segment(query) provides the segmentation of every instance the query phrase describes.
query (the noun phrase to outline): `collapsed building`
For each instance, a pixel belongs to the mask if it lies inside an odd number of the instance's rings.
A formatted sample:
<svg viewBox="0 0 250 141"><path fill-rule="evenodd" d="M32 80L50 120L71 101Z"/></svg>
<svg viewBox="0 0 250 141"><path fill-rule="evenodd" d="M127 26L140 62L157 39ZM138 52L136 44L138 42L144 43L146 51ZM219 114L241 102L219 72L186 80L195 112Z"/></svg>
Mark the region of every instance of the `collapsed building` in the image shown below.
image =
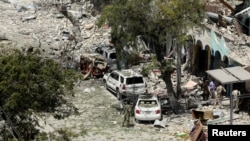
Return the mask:
<svg viewBox="0 0 250 141"><path fill-rule="evenodd" d="M213 70L230 67L236 66L240 66L245 70L250 71L250 28L249 30L250 24L249 20L250 16L250 0L234 1L215 0L211 0L206 3L205 9L205 13L206 17L204 21L205 28L196 28L191 30L190 33L193 42L192 59L192 71L195 75L200 76L206 79L211 79L211 76L206 73L207 70ZM233 89L238 89L244 94L250 93L250 84L248 80L244 82L235 83L232 85ZM244 102L242 107L247 107L244 109L249 111L250 107L247 97ZM230 91L227 91L227 96L230 96ZM224 86L230 90L229 85Z"/></svg>

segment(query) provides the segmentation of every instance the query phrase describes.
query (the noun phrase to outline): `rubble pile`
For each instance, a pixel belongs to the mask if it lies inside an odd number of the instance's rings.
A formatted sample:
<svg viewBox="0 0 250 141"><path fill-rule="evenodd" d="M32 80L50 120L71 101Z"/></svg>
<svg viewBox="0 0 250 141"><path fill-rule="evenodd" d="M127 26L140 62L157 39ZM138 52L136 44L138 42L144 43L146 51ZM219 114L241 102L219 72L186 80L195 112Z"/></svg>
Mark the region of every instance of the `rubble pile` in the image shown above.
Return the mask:
<svg viewBox="0 0 250 141"><path fill-rule="evenodd" d="M94 46L101 44L109 44L109 30L110 30L108 26L100 29L96 27L95 23L98 17L99 16L93 15L92 17L92 12L94 7L91 1L85 0L81 1L81 3L75 3L73 4L69 1L61 1L63 5L67 5L68 9L68 13L72 14L74 18L78 20L82 38L81 42L75 43L73 35L75 28L72 24L58 9L56 5L55 1L44 1L22 0L0 0L0 7L1 13L0 24L1 28L0 35L1 44L5 47L9 47L11 46L16 47L22 50L26 53L30 51L40 50L43 56L50 58L56 59L61 62L63 61L67 61L67 59L62 60L62 55L66 55L71 57L73 63L75 61L79 62L80 56L82 53L87 52Z"/></svg>
<svg viewBox="0 0 250 141"><path fill-rule="evenodd" d="M230 58L232 58L236 61L243 65L248 66L250 65L249 57L250 47L249 49L250 43L250 32L249 28L250 26L249 22L250 14L250 8L247 0L245 1L223 1L225 0L215 1L211 0L207 3L206 8L206 16L207 18L205 23L204 21L204 25L216 32L218 35L224 37L227 41L228 45L227 45L230 49ZM221 22L225 22L225 25L222 25Z"/></svg>
<svg viewBox="0 0 250 141"><path fill-rule="evenodd" d="M43 56L57 60L66 64L70 64L76 62L80 62L80 56L85 53L92 52L93 47L97 46L110 44L110 29L107 25L101 28L96 27L96 22L98 15L93 14L94 5L88 0L82 0L78 3L72 4L70 0L66 0L60 1L66 5L70 14L79 21L80 32L82 39L77 43L74 38L75 28L68 18L65 17L52 0L47 1L43 0L38 1L32 0L0 0L0 9L1 13L0 18L0 41L2 47L16 47L27 53L31 51L40 50ZM80 116L72 116L64 120L56 120L51 117L47 118L48 126L55 128L71 128L79 133L87 128L92 131L86 138L90 140L107 139L111 140L117 137L113 134L118 134L123 137L124 133L117 124L120 122L114 107L111 106L117 105L115 97L110 97L110 93L100 86L99 82L90 80L82 83L81 87L77 87L78 91L75 98L70 98L80 110ZM126 131L126 134L131 135L123 140L134 139L138 133L144 133L145 138L152 134L144 131L156 132L159 138L154 137L155 140L159 139L166 140L166 134L176 135L180 138L185 137L189 134L190 129L192 129L194 120L205 120L202 124L205 129L207 124L229 124L229 100L225 98L222 104L222 108L215 105L210 105L205 102L202 103L201 92L199 85L200 78L186 74L183 70L181 77L182 89L184 98L182 103L187 104L188 109L182 115L178 116L174 114L164 115L163 121L166 123L166 128L160 129L156 129L151 126L142 124L136 125L134 129L130 131ZM250 64L249 57L250 37L243 34L237 30L237 25L233 24L228 7L222 9L223 5L214 0L210 0L208 4L208 9L210 13L206 13L209 17L216 20L207 20L205 25L214 30L225 37L230 41L231 57L235 58L245 64ZM162 73L155 67L146 78L149 93L160 95L167 95L166 83L160 78ZM249 124L249 116L243 113L233 115L234 124ZM218 26L217 22L219 18L216 11L223 11L225 20ZM173 73L171 77L174 87L176 86L177 73ZM131 68L141 72L142 65ZM112 136L102 135L99 130ZM77 138L80 140L84 139L84 135ZM113 133L114 128L120 132ZM109 111L112 107L112 110L104 113L104 109ZM172 135L168 140L174 140ZM91 88L83 89L87 86ZM204 113L209 116L204 117ZM143 126L147 128L142 130ZM104 122L107 118L109 121ZM108 102L104 100L108 98Z"/></svg>

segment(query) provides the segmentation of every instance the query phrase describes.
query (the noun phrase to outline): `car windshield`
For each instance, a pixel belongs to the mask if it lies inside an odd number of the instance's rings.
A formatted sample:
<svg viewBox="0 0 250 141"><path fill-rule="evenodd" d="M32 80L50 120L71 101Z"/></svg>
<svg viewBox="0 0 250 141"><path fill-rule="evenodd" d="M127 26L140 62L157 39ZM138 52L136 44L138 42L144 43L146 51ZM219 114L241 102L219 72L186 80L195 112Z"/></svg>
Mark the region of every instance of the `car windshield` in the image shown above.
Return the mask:
<svg viewBox="0 0 250 141"><path fill-rule="evenodd" d="M138 106L139 107L150 108L154 107L158 107L157 101L155 100L140 100Z"/></svg>
<svg viewBox="0 0 250 141"><path fill-rule="evenodd" d="M129 84L127 85L132 84L136 84L143 83L143 78L141 77L130 77L132 78L127 78L126 84Z"/></svg>

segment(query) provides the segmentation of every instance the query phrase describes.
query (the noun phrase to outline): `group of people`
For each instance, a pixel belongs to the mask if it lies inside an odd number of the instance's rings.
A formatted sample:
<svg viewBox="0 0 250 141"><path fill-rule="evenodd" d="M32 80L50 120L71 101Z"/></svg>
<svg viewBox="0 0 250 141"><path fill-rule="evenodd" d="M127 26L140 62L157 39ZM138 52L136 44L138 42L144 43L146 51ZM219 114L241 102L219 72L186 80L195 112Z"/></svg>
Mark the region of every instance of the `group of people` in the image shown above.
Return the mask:
<svg viewBox="0 0 250 141"><path fill-rule="evenodd" d="M213 103L214 105L218 105L221 106L223 97L223 95L226 91L225 87L221 84L220 83L216 86L214 81L213 79L209 82L208 80L204 80L201 87L204 93L203 94L203 100L206 101L210 99L214 99Z"/></svg>
<svg viewBox="0 0 250 141"><path fill-rule="evenodd" d="M222 102L224 94L226 91L225 87L220 83L217 84L217 87L214 80L213 79L210 81L206 80L205 79L201 85L201 87L204 93L203 94L203 100L206 101L210 99L212 99L213 105L220 105L218 106L222 107ZM239 97L241 94L241 93L238 89L234 89L232 92L233 98L234 96L233 105L234 109L238 109L239 103Z"/></svg>

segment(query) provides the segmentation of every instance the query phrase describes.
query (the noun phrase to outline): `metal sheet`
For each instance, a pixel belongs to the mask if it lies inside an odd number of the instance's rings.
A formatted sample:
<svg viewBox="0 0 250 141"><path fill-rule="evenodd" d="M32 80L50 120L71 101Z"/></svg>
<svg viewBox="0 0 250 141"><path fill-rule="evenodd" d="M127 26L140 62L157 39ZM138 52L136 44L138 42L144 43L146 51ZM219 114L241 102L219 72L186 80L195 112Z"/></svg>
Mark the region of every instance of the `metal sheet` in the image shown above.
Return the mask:
<svg viewBox="0 0 250 141"><path fill-rule="evenodd" d="M234 75L234 77L237 77L235 78L240 79L240 81L249 81L250 79L250 73L248 71L241 67L237 66L238 67L230 67L225 69L230 72L230 73Z"/></svg>
<svg viewBox="0 0 250 141"><path fill-rule="evenodd" d="M219 69L213 70L211 70L205 71L210 75L215 79L216 79L222 83L223 84L231 83L230 84L230 92L229 90L230 96L230 125L232 125L233 121L232 122L233 116L233 96L231 95L232 89L233 88L232 85L234 83L241 82L245 82L250 80L250 73L246 70L243 68L239 66L235 66L237 67L231 67Z"/></svg>
<svg viewBox="0 0 250 141"><path fill-rule="evenodd" d="M206 71L206 74L207 73L222 84L235 83L241 82L248 81L250 80L250 73L243 68L239 66L235 67L232 67L219 69L211 70Z"/></svg>
<svg viewBox="0 0 250 141"><path fill-rule="evenodd" d="M213 70L210 70L206 71L208 74L218 81L223 84L238 82L239 80L233 76L221 69L217 69Z"/></svg>

